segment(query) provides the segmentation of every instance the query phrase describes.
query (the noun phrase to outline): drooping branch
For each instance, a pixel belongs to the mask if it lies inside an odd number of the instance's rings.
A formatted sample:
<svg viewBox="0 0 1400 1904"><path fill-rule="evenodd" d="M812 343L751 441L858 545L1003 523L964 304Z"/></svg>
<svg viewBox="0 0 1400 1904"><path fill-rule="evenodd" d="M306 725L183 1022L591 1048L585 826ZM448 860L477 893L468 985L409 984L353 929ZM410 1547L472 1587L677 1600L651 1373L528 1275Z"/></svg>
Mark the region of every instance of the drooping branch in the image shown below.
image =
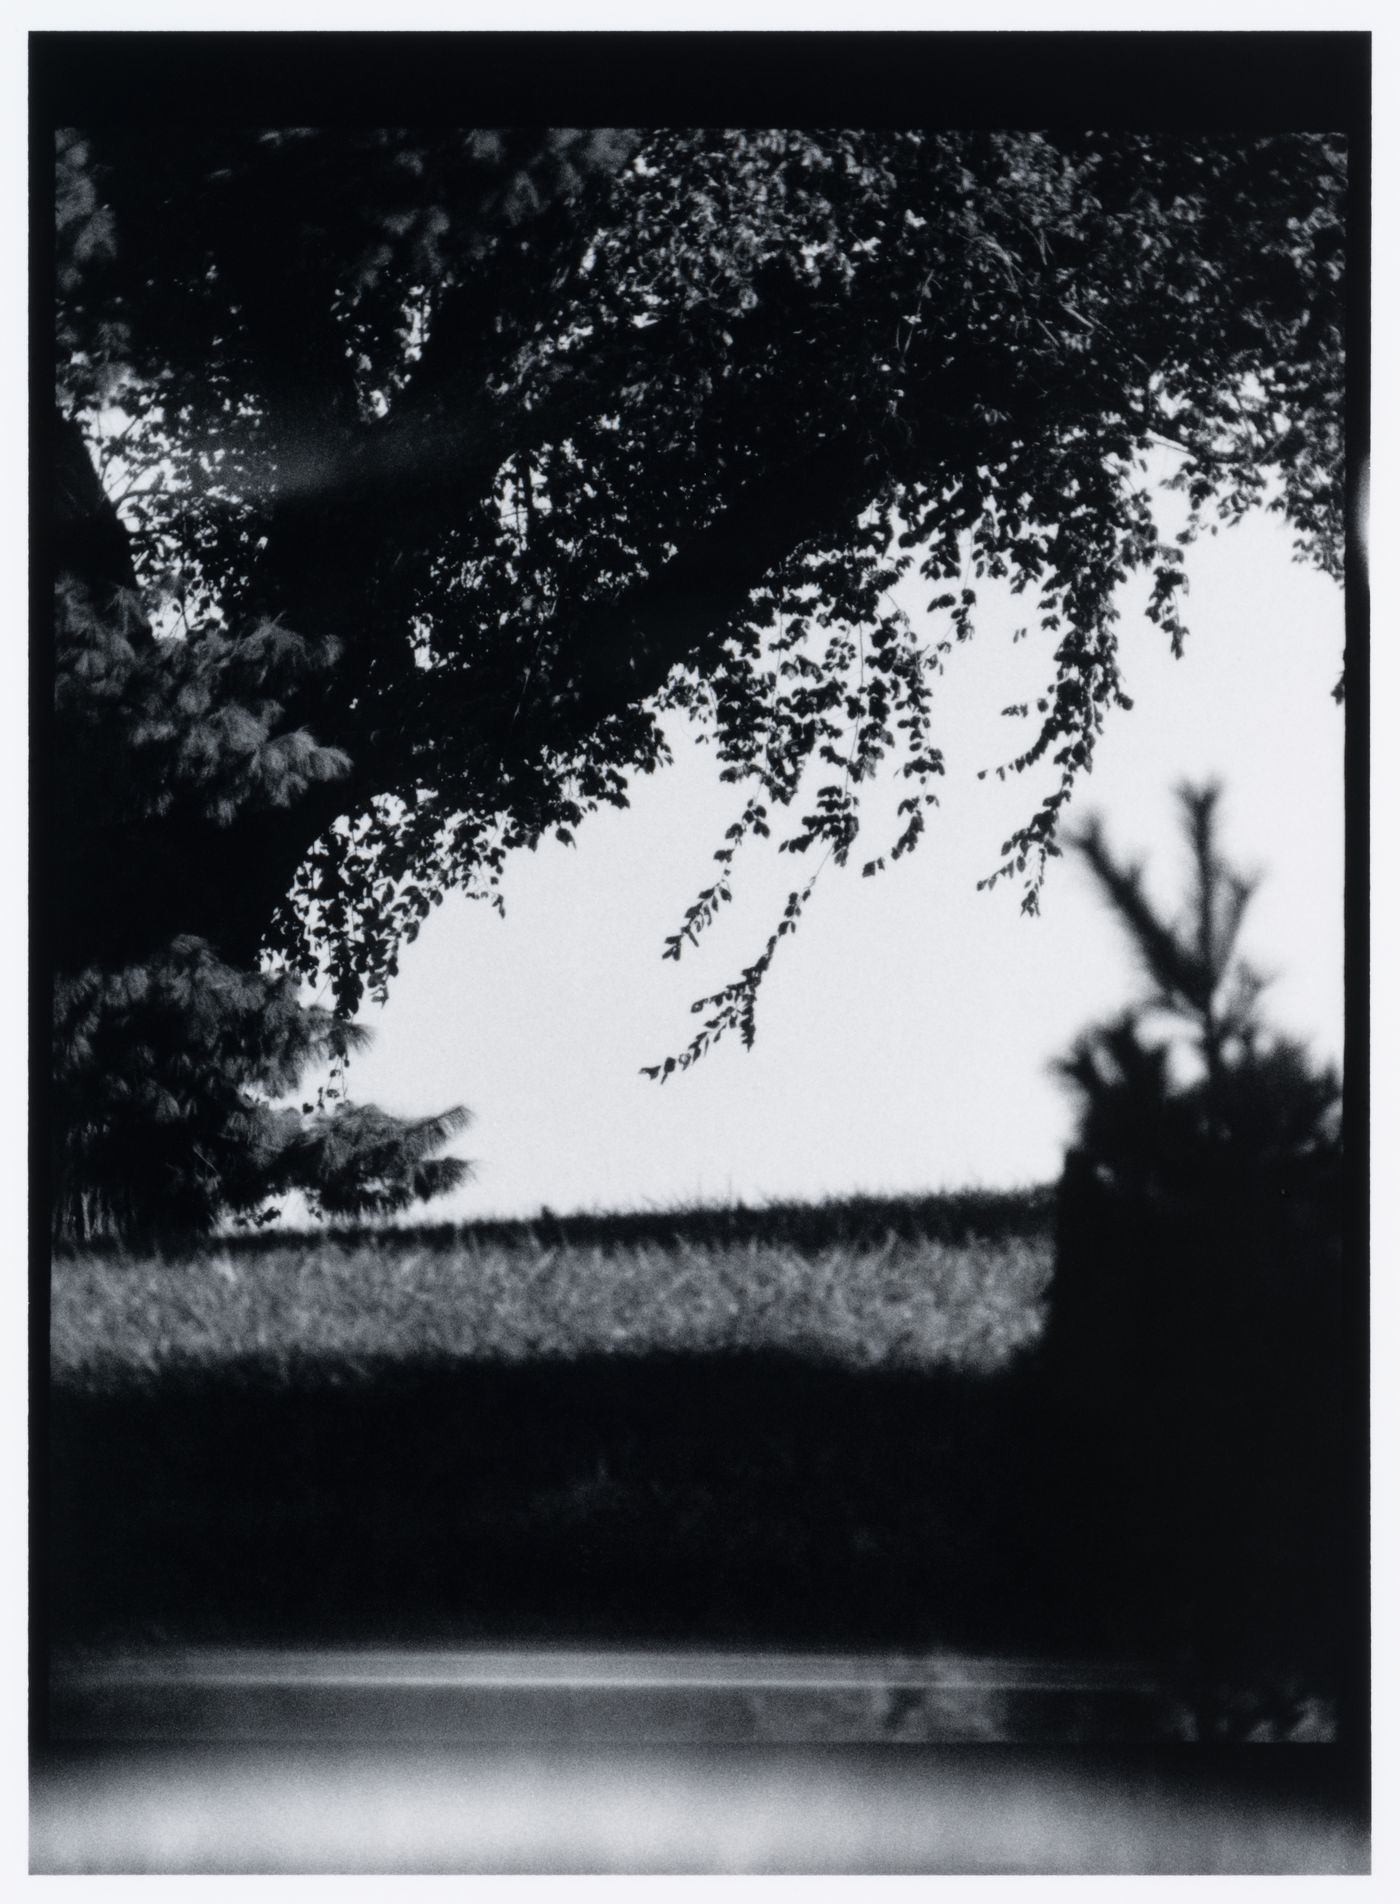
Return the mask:
<svg viewBox="0 0 1400 1904"><path fill-rule="evenodd" d="M104 268L154 376L164 351L187 402L170 429L241 432L237 477L190 501L208 531L198 555L238 624L272 613L299 635L340 641L337 667L290 684L284 720L350 757L351 772L280 815L248 812L218 838L163 834L201 868L182 883L219 942L247 949L279 919L306 855L357 899L343 917L352 937L375 924L380 968L406 915L391 906L393 882L462 879L496 816L515 846L575 817L570 778L618 785L651 755L645 709L686 668L719 689L763 648L762 625L807 555L821 550L828 612L868 627L870 596L850 576L885 559L858 524L868 503L904 512L960 637L970 629L971 592L947 589L963 562L1044 590L1060 680L1028 765L1049 751L1071 778L1117 685L1109 597L1124 572L1153 570L1157 619L1177 639L1169 602L1180 568L1125 500L1129 461L1169 419L1203 496L1222 484L1232 507L1258 485L1218 437L1241 413L1215 401L1297 342L1299 414L1331 388L1320 336L1236 324L1219 254L1245 257L1243 299L1275 309L1273 277L1294 276L1321 309L1324 256L1282 218L1330 167L1318 231L1336 224L1336 154L1273 141L1220 151L1245 208L1216 218L1193 144L1001 135L659 134L625 175L600 159L586 192L544 190L566 135L291 134L194 140L167 180L159 140L117 142L112 176L117 258ZM1051 853L1061 788L1012 842L1011 871ZM201 418L192 383L208 357L235 407ZM158 914L161 840L128 856ZM829 697L790 729L831 748ZM522 485L532 494L530 537L516 541L508 520ZM460 851L437 861L434 833L463 813ZM251 513L242 541L220 522L221 492ZM883 730L883 689L859 718L863 733ZM367 825L344 852L331 831L346 816Z"/></svg>

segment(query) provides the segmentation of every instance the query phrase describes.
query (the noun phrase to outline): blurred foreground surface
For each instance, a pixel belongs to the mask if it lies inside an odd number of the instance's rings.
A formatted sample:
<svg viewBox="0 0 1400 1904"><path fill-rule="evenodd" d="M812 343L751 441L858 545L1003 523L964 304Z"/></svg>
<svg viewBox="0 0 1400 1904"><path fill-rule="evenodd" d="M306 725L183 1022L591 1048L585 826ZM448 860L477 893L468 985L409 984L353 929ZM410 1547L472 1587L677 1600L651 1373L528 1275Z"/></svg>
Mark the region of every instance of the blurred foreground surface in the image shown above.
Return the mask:
<svg viewBox="0 0 1400 1904"><path fill-rule="evenodd" d="M1333 1747L1144 1750L1104 1754L1011 1748L487 1748L184 1744L50 1750L36 1762L32 1791L31 1870L39 1874L985 1874L1363 1874L1369 1869L1366 1830L1334 1772Z"/></svg>
<svg viewBox="0 0 1400 1904"><path fill-rule="evenodd" d="M614 1648L305 1649L191 1648L69 1655L57 1661L48 1693L47 1744L33 1762L31 1859L35 1873L1015 1873L1344 1874L1368 1869L1365 1793L1339 1746L1186 1746L1181 1705L1138 1664L1101 1659Z"/></svg>
<svg viewBox="0 0 1400 1904"><path fill-rule="evenodd" d="M978 1657L948 1652L894 1655L614 1648L264 1649L231 1647L81 1654L60 1659L51 1673L46 1737L57 1744L364 1742L503 1746L628 1745L694 1746L1019 1743L1136 1744L1194 1739L1189 1711L1140 1664L1100 1659Z"/></svg>

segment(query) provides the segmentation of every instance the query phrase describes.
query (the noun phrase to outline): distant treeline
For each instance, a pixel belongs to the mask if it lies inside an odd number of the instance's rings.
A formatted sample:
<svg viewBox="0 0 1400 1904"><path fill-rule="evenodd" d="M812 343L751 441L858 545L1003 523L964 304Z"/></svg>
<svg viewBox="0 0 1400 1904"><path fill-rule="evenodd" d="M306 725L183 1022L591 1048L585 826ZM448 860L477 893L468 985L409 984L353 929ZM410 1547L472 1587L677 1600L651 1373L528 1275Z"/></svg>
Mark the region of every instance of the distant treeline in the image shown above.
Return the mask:
<svg viewBox="0 0 1400 1904"><path fill-rule="evenodd" d="M1000 1190L972 1189L907 1196L859 1196L809 1203L736 1204L558 1215L545 1207L537 1218L428 1225L328 1226L309 1231L276 1226L260 1231L226 1233L180 1253L260 1252L323 1238L340 1246L362 1247L374 1241L447 1251L470 1245L579 1247L764 1244L816 1251L839 1246L876 1247L890 1237L958 1244L977 1237L991 1241L1048 1236L1053 1230L1055 1191L1053 1184Z"/></svg>

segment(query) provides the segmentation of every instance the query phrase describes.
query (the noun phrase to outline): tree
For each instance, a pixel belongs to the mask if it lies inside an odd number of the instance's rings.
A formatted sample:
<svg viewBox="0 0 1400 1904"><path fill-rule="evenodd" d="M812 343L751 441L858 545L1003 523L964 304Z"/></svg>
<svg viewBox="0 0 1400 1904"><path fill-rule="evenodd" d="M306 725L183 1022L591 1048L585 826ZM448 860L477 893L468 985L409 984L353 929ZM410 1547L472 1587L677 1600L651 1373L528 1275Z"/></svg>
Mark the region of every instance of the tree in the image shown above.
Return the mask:
<svg viewBox="0 0 1400 1904"><path fill-rule="evenodd" d="M508 856L627 798L628 777L664 764L663 715L679 711L712 729L722 771L748 794L707 888L667 949L676 958L723 904L736 850L798 802L809 762L828 772L780 844L843 863L857 845L861 786L884 764L907 780L898 837L864 862L871 871L918 844L941 770L932 697L944 655L972 632L978 579L1006 577L1033 599L1051 680L1017 769L1045 766L1051 784L988 878L1021 877L1032 910L1063 810L1119 688L1115 592L1134 570L1152 575L1151 616L1179 649L1183 545L1210 522L1262 504L1291 522L1301 556L1341 574L1343 148L1331 137L897 132L259 132L140 126L65 135L58 150L59 474L87 447L112 508L69 475L57 566L137 649L180 653L227 730L181 799L151 743L160 800L62 799L53 935L61 971L124 971L194 937L230 967L329 983L342 1018L391 982L400 949L450 889L493 899ZM718 996L664 1077L732 1030L752 1040L756 991L811 882L797 887L766 951ZM1170 443L1191 518L1179 539L1159 532L1142 459ZM930 647L888 592L917 566L940 630ZM101 713L117 753L139 751L129 700Z"/></svg>
<svg viewBox="0 0 1400 1904"><path fill-rule="evenodd" d="M181 938L145 964L109 973L91 968L58 980L55 998L54 1230L62 1240L79 1244L112 1237L139 1244L200 1235L228 1210L263 1220L278 1213L269 1200L300 1189L319 1215L351 1217L386 1214L453 1187L467 1171L461 1160L431 1156L467 1122L463 1110L407 1121L347 1101L334 1080L299 1108L276 1106L273 1097L294 1091L308 1065L336 1059L331 1079L343 1078L343 1059L367 1037L361 1028L301 1002L290 976L232 969L198 939Z"/></svg>
<svg viewBox="0 0 1400 1904"><path fill-rule="evenodd" d="M1267 1031L1259 1009L1265 982L1237 952L1238 935L1257 882L1229 865L1217 840L1218 784L1178 790L1192 870L1187 905L1176 921L1162 914L1145 891L1143 866L1116 857L1097 818L1071 838L1141 962L1150 989L1140 1002L1083 1035L1056 1068L1079 1099L1079 1127L1061 1185L1051 1347L1085 1390L1144 1391L1193 1376L1207 1385L1229 1367L1228 1383L1240 1391L1248 1365L1300 1331L1296 1352L1320 1351L1339 1300L1341 1084L1333 1068L1315 1064L1301 1042Z"/></svg>
<svg viewBox="0 0 1400 1904"><path fill-rule="evenodd" d="M1205 1732L1244 1737L1261 1722L1288 1732L1306 1695L1345 1684L1346 1563L1352 1451L1346 1446L1346 1298L1342 1252L1340 1079L1296 1041L1267 1030L1260 1009L1265 982L1238 952L1239 933L1258 882L1231 865L1219 842L1219 785L1178 789L1191 876L1180 916L1165 915L1145 891L1143 866L1116 855L1097 819L1070 839L1136 953L1148 985L1142 1000L1084 1035L1057 1068L1079 1099L1079 1129L1060 1184L1056 1265L1045 1351L1059 1394L1090 1419L1085 1465L1112 1477L1096 1512L1127 1516L1121 1539L1158 1596L1161 1629L1152 1642L1174 1652Z"/></svg>
<svg viewBox="0 0 1400 1904"><path fill-rule="evenodd" d="M1267 1200L1293 1196L1331 1173L1340 1151L1340 1081L1330 1067L1316 1067L1299 1042L1267 1033L1259 1010L1266 982L1237 952L1238 935L1258 881L1229 866L1216 836L1221 787L1214 783L1177 790L1192 869L1188 906L1176 922L1162 916L1145 891L1143 866L1116 858L1099 819L1091 819L1071 840L1127 935L1151 985L1147 996L1109 1024L1085 1033L1057 1068L1080 1098L1079 1147L1104 1185L1127 1197L1163 1194L1207 1200L1229 1193ZM1149 1042L1145 1029L1155 1019L1186 1038L1187 1077L1174 1074L1171 1042Z"/></svg>
<svg viewBox="0 0 1400 1904"><path fill-rule="evenodd" d="M136 963L58 972L54 993L51 1181L53 1234L69 1244L112 1238L149 1243L204 1233L226 1212L260 1222L280 1214L270 1199L300 1189L319 1214L354 1216L391 1212L461 1182L468 1166L432 1155L468 1121L462 1109L408 1121L344 1100L344 1060L369 1034L342 1016L304 1003L291 974L231 967L201 939L180 934ZM55 593L54 811L71 854L69 876L88 875L80 853L95 812L112 819L198 818L224 828L247 809L287 808L311 786L343 772L345 760L301 730L282 730L279 694L302 670L326 665L334 654L268 624L232 643L209 629L183 641L154 638L131 575L115 586L101 582L105 558L119 564L126 550L81 446L72 436L70 483L60 486L60 529L72 524ZM333 1060L332 1078L298 1109L275 1102L295 1090L308 1066Z"/></svg>

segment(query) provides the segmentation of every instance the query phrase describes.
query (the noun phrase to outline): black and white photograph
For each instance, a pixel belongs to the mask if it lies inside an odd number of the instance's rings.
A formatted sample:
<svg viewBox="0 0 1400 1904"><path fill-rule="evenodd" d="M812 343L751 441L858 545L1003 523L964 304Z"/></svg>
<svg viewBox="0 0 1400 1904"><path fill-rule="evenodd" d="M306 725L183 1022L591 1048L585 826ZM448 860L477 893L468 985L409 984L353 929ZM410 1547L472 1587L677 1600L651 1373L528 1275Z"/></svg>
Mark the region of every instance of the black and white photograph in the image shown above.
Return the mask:
<svg viewBox="0 0 1400 1904"><path fill-rule="evenodd" d="M505 12L454 31L38 31L30 34L30 1874L67 1876L1358 1877L1372 1872L1369 887L1370 34L1358 31L516 30Z"/></svg>

